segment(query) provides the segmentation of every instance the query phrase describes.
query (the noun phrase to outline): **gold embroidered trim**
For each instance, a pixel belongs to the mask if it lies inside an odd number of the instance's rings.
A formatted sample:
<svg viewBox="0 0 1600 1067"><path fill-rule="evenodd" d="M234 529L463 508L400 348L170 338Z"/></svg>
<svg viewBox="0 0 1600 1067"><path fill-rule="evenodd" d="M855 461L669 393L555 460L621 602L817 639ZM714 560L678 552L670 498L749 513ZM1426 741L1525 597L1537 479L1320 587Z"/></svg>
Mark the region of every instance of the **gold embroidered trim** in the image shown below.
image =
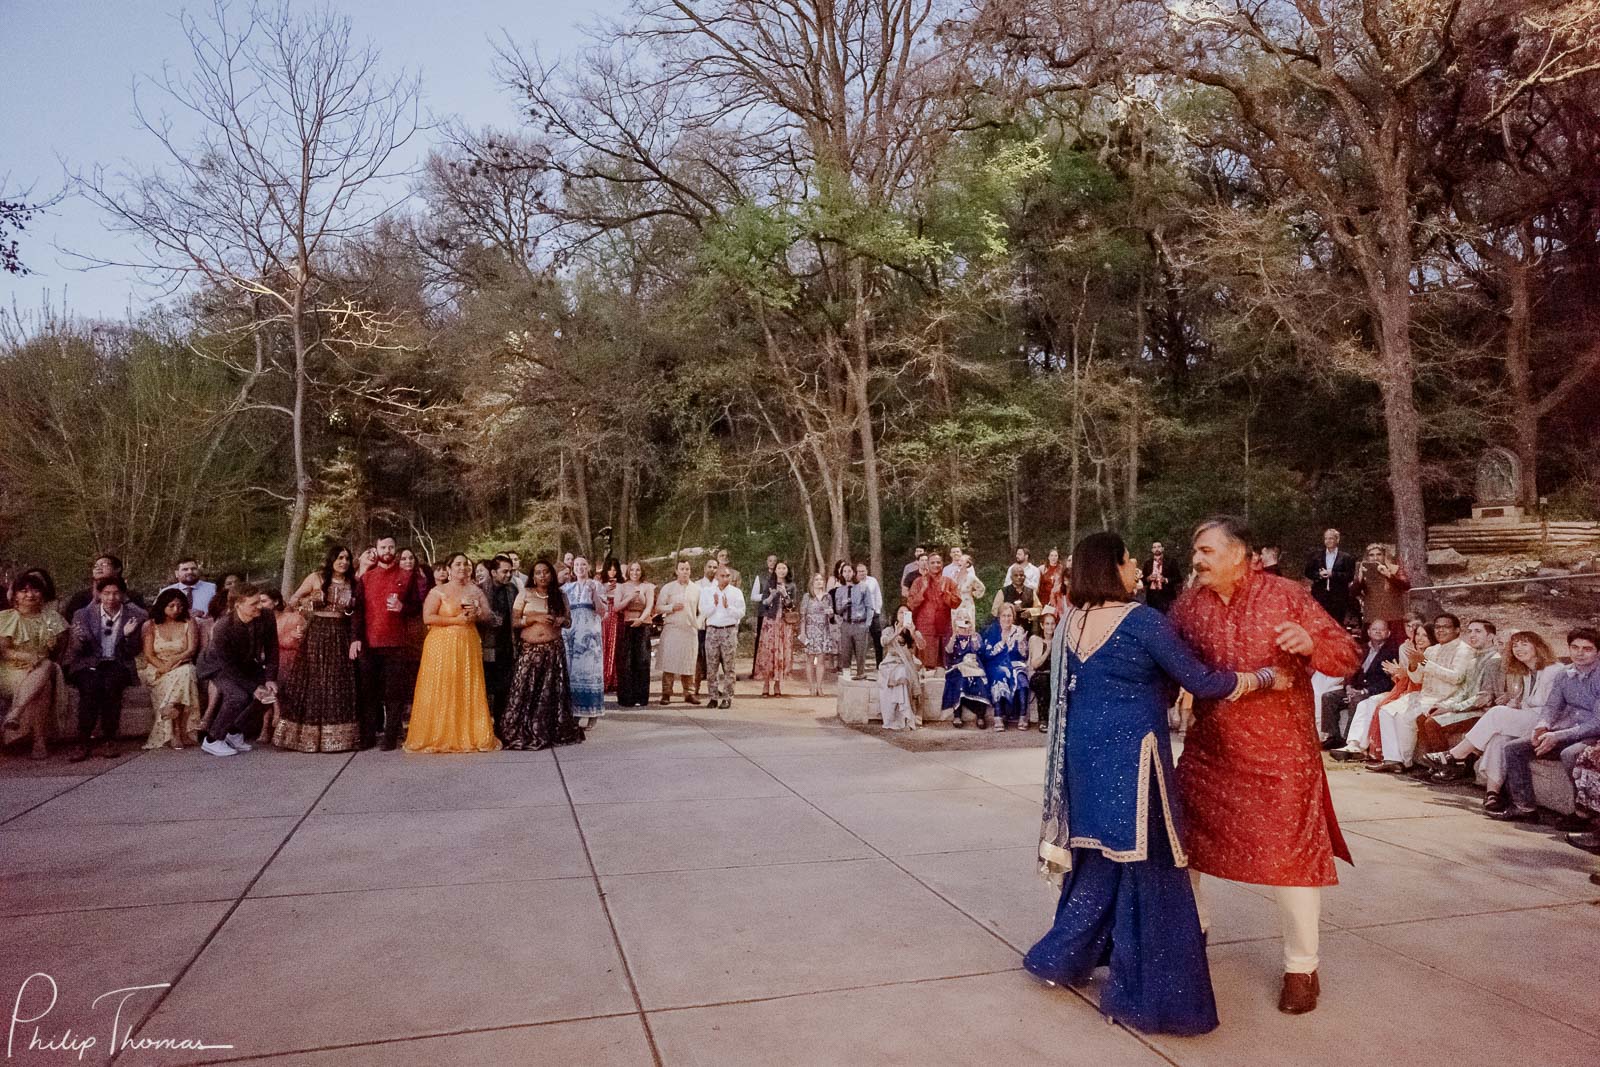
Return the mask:
<svg viewBox="0 0 1600 1067"><path fill-rule="evenodd" d="M1172 817L1172 809L1167 782L1158 755L1156 734L1152 732L1146 734L1140 746L1139 782L1136 809L1136 843L1132 850L1116 850L1108 847L1097 838L1073 836L1067 841L1070 847L1094 848L1110 859L1120 862L1141 861L1148 859L1149 780L1153 769L1163 811L1166 831L1174 857L1175 866L1182 868L1187 866L1187 857L1178 838L1177 829ZM1047 844L1041 844L1041 857L1048 859L1044 854Z"/></svg>

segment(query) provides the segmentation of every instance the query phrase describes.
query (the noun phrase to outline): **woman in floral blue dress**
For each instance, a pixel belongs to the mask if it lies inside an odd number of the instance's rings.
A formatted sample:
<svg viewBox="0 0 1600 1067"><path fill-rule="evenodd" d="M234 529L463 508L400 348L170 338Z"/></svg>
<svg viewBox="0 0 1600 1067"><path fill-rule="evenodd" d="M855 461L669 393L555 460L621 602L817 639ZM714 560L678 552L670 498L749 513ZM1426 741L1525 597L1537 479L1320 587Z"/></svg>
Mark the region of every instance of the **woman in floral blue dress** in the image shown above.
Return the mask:
<svg viewBox="0 0 1600 1067"><path fill-rule="evenodd" d="M570 621L563 634L567 658L573 714L585 728L603 715L604 685L603 633L601 615L606 603L603 588L590 576L587 558L578 555L572 562L573 579L561 586L570 614Z"/></svg>

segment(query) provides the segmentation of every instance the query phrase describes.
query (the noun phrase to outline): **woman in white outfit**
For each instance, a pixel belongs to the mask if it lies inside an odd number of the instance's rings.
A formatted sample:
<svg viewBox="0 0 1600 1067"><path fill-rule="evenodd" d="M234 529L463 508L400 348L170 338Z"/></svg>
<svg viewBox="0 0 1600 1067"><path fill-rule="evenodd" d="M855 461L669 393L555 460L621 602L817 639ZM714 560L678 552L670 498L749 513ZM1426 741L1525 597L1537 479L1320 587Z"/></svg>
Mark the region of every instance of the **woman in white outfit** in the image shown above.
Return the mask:
<svg viewBox="0 0 1600 1067"><path fill-rule="evenodd" d="M916 633L909 608L901 607L897 613L894 624L884 629L881 638L884 655L879 670L879 705L884 728L890 730L915 729L921 725L919 706L921 697L920 664L915 653Z"/></svg>
<svg viewBox="0 0 1600 1067"><path fill-rule="evenodd" d="M1511 654L1506 665L1506 682L1510 692L1506 703L1489 709L1454 747L1446 751L1425 754L1424 758L1433 769L1432 780L1449 781L1465 778L1471 773L1474 756L1485 777L1487 789L1485 804L1490 804L1503 790L1505 769L1504 748L1509 741L1528 738L1564 668L1546 641L1532 631L1520 631L1511 635L1506 645Z"/></svg>

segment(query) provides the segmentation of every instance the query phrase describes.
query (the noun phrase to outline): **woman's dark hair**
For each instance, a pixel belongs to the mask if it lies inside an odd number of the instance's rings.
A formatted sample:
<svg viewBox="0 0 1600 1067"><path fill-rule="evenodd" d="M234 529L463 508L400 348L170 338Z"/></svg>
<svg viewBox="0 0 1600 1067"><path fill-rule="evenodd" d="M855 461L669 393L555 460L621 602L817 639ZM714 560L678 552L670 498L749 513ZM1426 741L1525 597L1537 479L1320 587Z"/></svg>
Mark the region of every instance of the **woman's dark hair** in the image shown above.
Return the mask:
<svg viewBox="0 0 1600 1067"><path fill-rule="evenodd" d="M334 576L334 564L340 554L349 554L350 558L346 574L346 580L353 583L355 558L354 554L344 545L335 544L330 546L326 554L321 573L321 589L325 599Z"/></svg>
<svg viewBox="0 0 1600 1067"><path fill-rule="evenodd" d="M9 594L10 599L14 602L17 594L26 589L32 589L39 593L42 599L48 602L52 599L48 575L38 570L30 570L24 572L16 577L11 584Z"/></svg>
<svg viewBox="0 0 1600 1067"><path fill-rule="evenodd" d="M549 558L541 556L534 563L530 569L527 588L537 589L539 566L544 566L549 572L549 584L546 592L549 611L552 615L564 615L568 609L564 594L559 583L556 565Z"/></svg>
<svg viewBox="0 0 1600 1067"><path fill-rule="evenodd" d="M781 565L785 568L786 575L783 580L784 584L794 585L794 569L788 564L787 560L779 559L774 565L773 574L776 578L777 567Z"/></svg>
<svg viewBox="0 0 1600 1067"><path fill-rule="evenodd" d="M274 611L280 611L284 610L285 602L280 590L276 588L264 589L264 593L272 603L274 607Z"/></svg>
<svg viewBox="0 0 1600 1067"><path fill-rule="evenodd" d="M644 582L648 580L648 569L642 560L635 559L627 564L624 570L630 570L634 565L638 565L640 569L640 581ZM625 579L627 574L624 574Z"/></svg>
<svg viewBox="0 0 1600 1067"><path fill-rule="evenodd" d="M618 583L627 581L620 560L613 556L607 556L601 566L599 579L603 584L611 579L613 572Z"/></svg>
<svg viewBox="0 0 1600 1067"><path fill-rule="evenodd" d="M118 573L122 573L124 569L123 561L117 556L109 553L101 553L91 562L97 562L102 559L106 560L110 562L114 571Z"/></svg>
<svg viewBox="0 0 1600 1067"><path fill-rule="evenodd" d="M166 615L167 605L174 601L180 602L180 610L176 621L188 621L190 617L190 601L186 593L177 588L168 588L159 593L154 603L151 613L151 619L157 623L167 622Z"/></svg>
<svg viewBox="0 0 1600 1067"><path fill-rule="evenodd" d="M57 589L52 577L46 569L36 567L27 569L19 576L18 581L31 577L41 584L36 586L41 592L45 601L49 602L57 599ZM127 587L124 583L124 592Z"/></svg>
<svg viewBox="0 0 1600 1067"><path fill-rule="evenodd" d="M1073 562L1068 597L1073 606L1087 608L1109 603L1124 603L1132 599L1131 594L1125 589L1119 571L1128 556L1128 550L1122 536L1109 530L1088 535L1079 541L1072 554Z"/></svg>
<svg viewBox="0 0 1600 1067"><path fill-rule="evenodd" d="M832 571L832 575L834 579L842 584L843 580L841 576L844 567L850 565L846 560L841 559L837 561Z"/></svg>
<svg viewBox="0 0 1600 1067"><path fill-rule="evenodd" d="M457 551L449 554L442 563L447 569L451 567L458 557L467 561L470 569L475 567L473 560L464 552Z"/></svg>

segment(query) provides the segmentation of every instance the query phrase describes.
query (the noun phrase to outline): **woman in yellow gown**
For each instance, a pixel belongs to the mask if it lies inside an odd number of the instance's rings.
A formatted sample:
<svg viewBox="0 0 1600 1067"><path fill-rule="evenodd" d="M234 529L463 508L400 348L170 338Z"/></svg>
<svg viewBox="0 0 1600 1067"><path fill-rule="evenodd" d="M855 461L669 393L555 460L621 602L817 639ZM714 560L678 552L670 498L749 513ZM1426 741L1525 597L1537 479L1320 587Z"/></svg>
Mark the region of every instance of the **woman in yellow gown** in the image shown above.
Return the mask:
<svg viewBox="0 0 1600 1067"><path fill-rule="evenodd" d="M471 582L472 563L464 553L455 553L448 559L449 581L434 588L425 599L422 618L428 629L416 683L412 713L404 747L406 752L485 752L497 750L502 746L495 736L489 709L477 622L488 615L490 607L484 593Z"/></svg>

